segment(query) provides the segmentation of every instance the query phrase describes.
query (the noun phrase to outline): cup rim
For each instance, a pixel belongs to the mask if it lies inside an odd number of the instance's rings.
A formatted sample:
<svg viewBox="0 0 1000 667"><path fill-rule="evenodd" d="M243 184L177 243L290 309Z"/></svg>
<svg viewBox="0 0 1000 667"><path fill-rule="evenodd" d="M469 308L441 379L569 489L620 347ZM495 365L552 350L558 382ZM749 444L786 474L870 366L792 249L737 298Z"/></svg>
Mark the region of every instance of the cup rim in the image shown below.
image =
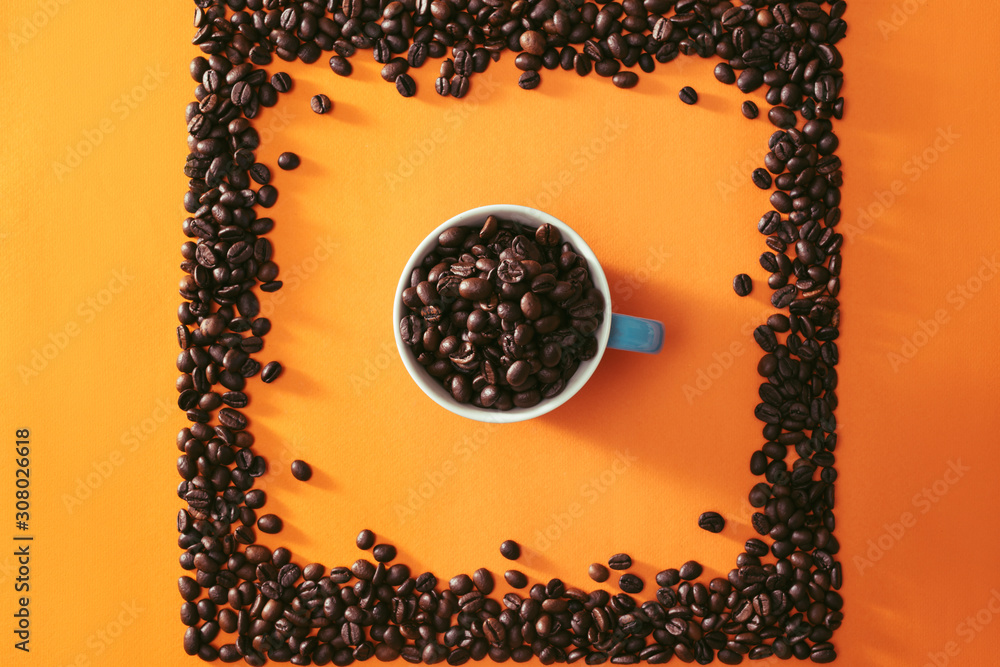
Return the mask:
<svg viewBox="0 0 1000 667"><path fill-rule="evenodd" d="M580 235L568 225L550 214L530 207L511 204L492 204L469 209L450 218L431 231L415 249L406 263L396 287L393 306L393 329L398 352L409 375L425 394L440 406L460 416L477 421L493 423L515 423L544 415L563 405L584 386L596 370L606 350L611 330L611 311L610 290L605 273L595 253ZM560 394L529 408L513 408L507 411L494 410L456 402L449 392L434 380L418 362L409 347L403 342L398 323L408 312L402 302L402 292L409 284L410 275L432 248L441 232L453 226L478 226L490 215L509 218L534 227L547 223L559 229L563 239L574 247L575 251L586 259L591 278L595 286L604 296L605 303L602 321L595 335L598 345L597 353L589 360L581 362L579 367Z"/></svg>

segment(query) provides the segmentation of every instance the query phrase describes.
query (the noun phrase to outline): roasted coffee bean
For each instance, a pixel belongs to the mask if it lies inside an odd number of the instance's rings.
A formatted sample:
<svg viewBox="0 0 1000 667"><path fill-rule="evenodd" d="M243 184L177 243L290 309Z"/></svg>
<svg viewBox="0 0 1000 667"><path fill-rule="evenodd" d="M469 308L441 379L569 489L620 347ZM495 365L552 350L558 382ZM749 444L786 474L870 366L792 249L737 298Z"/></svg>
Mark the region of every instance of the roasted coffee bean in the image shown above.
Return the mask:
<svg viewBox="0 0 1000 667"><path fill-rule="evenodd" d="M318 94L311 97L310 106L314 113L322 115L331 111L333 107L333 104L327 95L322 94Z"/></svg>
<svg viewBox="0 0 1000 667"><path fill-rule="evenodd" d="M520 557L521 553L520 545L516 541L510 540L506 540L500 544L500 552L503 557L509 560L516 560Z"/></svg>
<svg viewBox="0 0 1000 667"><path fill-rule="evenodd" d="M269 534L275 534L281 531L283 524L282 520L277 516L273 514L267 514L260 517L257 521L257 527L261 532Z"/></svg>
<svg viewBox="0 0 1000 667"><path fill-rule="evenodd" d="M628 554L618 553L609 558L608 565L612 570L626 570L632 566L632 560Z"/></svg>
<svg viewBox="0 0 1000 667"><path fill-rule="evenodd" d="M366 550L371 549L375 542L376 536L371 530L365 529L360 532L356 539L356 543L359 549Z"/></svg>
<svg viewBox="0 0 1000 667"><path fill-rule="evenodd" d="M636 86L639 80L638 75L630 71L620 72L612 76L612 81L615 86L619 88L626 89L632 88Z"/></svg>
<svg viewBox="0 0 1000 667"><path fill-rule="evenodd" d="M507 570L504 575L506 582L512 587L516 589L522 589L526 587L528 582L527 577L521 572L517 570Z"/></svg>
<svg viewBox="0 0 1000 667"><path fill-rule="evenodd" d="M308 463L300 460L294 460L291 465L291 470L292 474L297 480L304 481L308 481L312 476L312 470Z"/></svg>
<svg viewBox="0 0 1000 667"><path fill-rule="evenodd" d="M490 571L484 568L479 568L473 573L472 578L475 588L484 595L489 595L494 590L495 584L492 574Z"/></svg>
<svg viewBox="0 0 1000 667"><path fill-rule="evenodd" d="M350 76L353 71L353 67L348 59L338 55L330 57L329 64L332 71L339 76Z"/></svg>
<svg viewBox="0 0 1000 667"><path fill-rule="evenodd" d="M630 594L636 594L641 592L644 587L644 583L642 579L635 575L630 573L626 573L619 578L619 588L624 592Z"/></svg>
<svg viewBox="0 0 1000 667"><path fill-rule="evenodd" d="M271 76L270 83L278 93L285 93L290 91L293 86L293 81L287 73L283 72L278 72Z"/></svg>
<svg viewBox="0 0 1000 667"><path fill-rule="evenodd" d="M759 107L752 101L749 100L742 103L741 110L742 114L748 119L756 119L759 115Z"/></svg>
<svg viewBox="0 0 1000 667"><path fill-rule="evenodd" d="M594 563L589 566L588 573L591 579L598 583L606 581L610 575L607 567L599 563Z"/></svg>
<svg viewBox="0 0 1000 667"><path fill-rule="evenodd" d="M540 83L540 77L537 71L533 70L529 70L522 73L519 78L518 83L519 87L525 90L531 90L537 87Z"/></svg>
<svg viewBox="0 0 1000 667"><path fill-rule="evenodd" d="M277 161L280 168L284 170L295 170L300 164L300 159L298 155L292 152L285 152L280 155L279 156Z"/></svg>
<svg viewBox="0 0 1000 667"><path fill-rule="evenodd" d="M410 75L402 72L395 80L396 89L402 97L411 97L416 94L416 84Z"/></svg>
<svg viewBox="0 0 1000 667"><path fill-rule="evenodd" d="M748 274L738 274L733 281L733 288L738 296L746 296L750 294L752 290L752 280Z"/></svg>
<svg viewBox="0 0 1000 667"><path fill-rule="evenodd" d="M284 369L278 361L273 361L266 364L261 371L261 380L266 383L274 382L281 374Z"/></svg>
<svg viewBox="0 0 1000 667"><path fill-rule="evenodd" d="M707 531L714 533L721 533L725 526L725 520L718 512L709 511L701 514L698 520L699 527Z"/></svg>
<svg viewBox="0 0 1000 667"><path fill-rule="evenodd" d="M387 544L377 544L372 550L373 557L377 562L384 563L389 562L395 559L397 554L397 550L394 546Z"/></svg>
<svg viewBox="0 0 1000 667"><path fill-rule="evenodd" d="M688 561L679 568L680 579L687 581L695 579L701 575L703 571L702 565L695 561Z"/></svg>
<svg viewBox="0 0 1000 667"><path fill-rule="evenodd" d="M685 86L679 93L680 100L687 105L695 105L698 101L698 94L695 89L689 86Z"/></svg>
<svg viewBox="0 0 1000 667"><path fill-rule="evenodd" d="M759 189L769 189L772 184L772 179L770 173L765 169L759 168L752 171L752 181Z"/></svg>

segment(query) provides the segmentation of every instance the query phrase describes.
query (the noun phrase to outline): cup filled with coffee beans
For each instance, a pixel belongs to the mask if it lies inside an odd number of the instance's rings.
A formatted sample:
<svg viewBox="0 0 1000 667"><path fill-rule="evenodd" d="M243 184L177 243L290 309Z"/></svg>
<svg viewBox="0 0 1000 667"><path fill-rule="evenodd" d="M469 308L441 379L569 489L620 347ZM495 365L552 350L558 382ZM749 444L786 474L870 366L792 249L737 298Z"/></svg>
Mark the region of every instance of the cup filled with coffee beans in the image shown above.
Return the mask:
<svg viewBox="0 0 1000 667"><path fill-rule="evenodd" d="M608 282L596 255L580 236L566 224L542 211L518 205L489 205L458 214L430 233L412 254L403 271L395 295L393 322L397 346L405 367L418 386L438 404L456 414L479 421L509 423L530 419L554 410L578 392L596 370L606 348L656 354L662 347L664 332L662 322L611 313Z"/></svg>

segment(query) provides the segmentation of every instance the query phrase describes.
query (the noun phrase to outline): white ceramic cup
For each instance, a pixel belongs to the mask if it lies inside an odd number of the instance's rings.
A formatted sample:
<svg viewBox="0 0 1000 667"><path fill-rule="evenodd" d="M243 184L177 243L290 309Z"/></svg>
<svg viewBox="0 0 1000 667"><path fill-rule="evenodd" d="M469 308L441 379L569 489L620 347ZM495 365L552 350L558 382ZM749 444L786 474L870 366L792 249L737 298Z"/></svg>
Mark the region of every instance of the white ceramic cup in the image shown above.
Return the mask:
<svg viewBox="0 0 1000 667"><path fill-rule="evenodd" d="M418 386L437 404L458 415L479 421L497 423L511 423L531 419L550 412L570 400L592 376L608 347L648 353L658 353L663 343L663 326L661 322L611 313L610 291L606 276L596 255L583 239L565 223L542 211L518 205L488 205L469 210L446 221L428 235L414 251L402 272L394 297L393 308L393 328L398 351L406 369ZM605 310L599 327L595 334L599 346L593 358L580 362L578 370L567 382L562 392L531 407L500 411L457 402L447 390L418 363L414 354L402 339L399 324L409 312L402 302L402 291L410 286L411 273L434 248L441 232L455 225L479 228L489 215L518 222L533 229L547 223L559 229L563 241L571 244L577 253L585 258L595 287L605 298Z"/></svg>

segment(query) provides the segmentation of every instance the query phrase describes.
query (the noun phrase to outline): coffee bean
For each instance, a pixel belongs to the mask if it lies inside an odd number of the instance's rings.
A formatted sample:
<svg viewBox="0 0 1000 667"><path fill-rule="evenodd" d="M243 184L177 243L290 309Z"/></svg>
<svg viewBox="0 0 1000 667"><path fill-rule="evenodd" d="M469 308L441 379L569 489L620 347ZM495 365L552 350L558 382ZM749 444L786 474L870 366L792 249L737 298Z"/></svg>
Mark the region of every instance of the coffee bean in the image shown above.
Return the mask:
<svg viewBox="0 0 1000 667"><path fill-rule="evenodd" d="M416 92L416 84L410 75L402 72L395 80L396 88L400 95L407 98L413 96Z"/></svg>
<svg viewBox="0 0 1000 667"><path fill-rule="evenodd" d="M668 587L677 585L681 581L679 570L675 569L668 569L660 572L656 575L656 582L659 586Z"/></svg>
<svg viewBox="0 0 1000 667"><path fill-rule="evenodd" d="M628 71L626 72L619 72L612 77L612 81L615 86L619 88L626 89L632 88L636 86L639 80L638 75L633 72Z"/></svg>
<svg viewBox="0 0 1000 667"><path fill-rule="evenodd" d="M506 582L512 587L516 589L522 589L526 587L528 582L527 577L521 572L517 570L507 570L504 575Z"/></svg>
<svg viewBox="0 0 1000 667"><path fill-rule="evenodd" d="M608 565L612 570L624 570L630 568L632 565L632 560L628 554L618 553L609 558Z"/></svg>
<svg viewBox="0 0 1000 667"><path fill-rule="evenodd" d="M698 94L691 86L686 86L681 89L679 96L681 101L686 104L693 105L698 102Z"/></svg>
<svg viewBox="0 0 1000 667"><path fill-rule="evenodd" d="M698 520L699 527L709 532L716 533L721 533L725 526L725 520L719 513L710 511L701 514Z"/></svg>
<svg viewBox="0 0 1000 667"><path fill-rule="evenodd" d="M257 527L261 532L269 534L275 534L281 531L283 526L282 520L277 516L273 514L267 514L260 517L257 521Z"/></svg>
<svg viewBox="0 0 1000 667"><path fill-rule="evenodd" d="M695 561L688 561L679 568L680 579L687 581L695 579L701 575L703 571L702 565Z"/></svg>
<svg viewBox="0 0 1000 667"><path fill-rule="evenodd" d="M293 86L293 81L287 73L283 72L278 72L271 76L270 83L278 93L285 93L290 91Z"/></svg>
<svg viewBox="0 0 1000 667"><path fill-rule="evenodd" d="M749 101L749 100L742 103L741 110L742 114L748 119L756 119L759 115L759 110L757 105L753 101Z"/></svg>
<svg viewBox="0 0 1000 667"><path fill-rule="evenodd" d="M349 76L352 74L353 68L349 60L341 56L335 55L330 58L329 65L332 71L339 76Z"/></svg>
<svg viewBox="0 0 1000 667"><path fill-rule="evenodd" d="M619 578L619 587L624 593L635 594L640 593L644 587L644 583L642 579L635 575L630 573L626 573Z"/></svg>
<svg viewBox="0 0 1000 667"><path fill-rule="evenodd" d="M278 192L276 188L272 185L264 185L257 191L257 203L265 208L270 208L276 203Z"/></svg>
<svg viewBox="0 0 1000 667"><path fill-rule="evenodd" d="M760 189L769 189L772 184L772 179L770 174L766 169L758 168L753 171L752 178L753 183Z"/></svg>
<svg viewBox="0 0 1000 667"><path fill-rule="evenodd" d="M278 361L273 361L266 364L261 371L261 380L266 383L274 382L281 374L284 369Z"/></svg>
<svg viewBox="0 0 1000 667"><path fill-rule="evenodd" d="M318 94L311 97L310 106L313 112L320 115L325 114L331 111L333 107L333 104L327 96L323 94Z"/></svg>
<svg viewBox="0 0 1000 667"><path fill-rule="evenodd" d="M384 563L389 562L395 559L397 555L397 551L394 546L387 544L379 544L374 546L372 552L375 560L380 563Z"/></svg>
<svg viewBox="0 0 1000 667"><path fill-rule="evenodd" d="M540 83L540 77L537 71L533 70L529 70L522 73L519 78L518 83L519 87L525 90L531 90L537 87Z"/></svg>
<svg viewBox="0 0 1000 667"><path fill-rule="evenodd" d="M449 582L449 588L454 595L461 596L467 594L473 589L474 585L472 580L468 575L460 574L460 575L453 576Z"/></svg>
<svg viewBox="0 0 1000 667"><path fill-rule="evenodd" d="M295 170L300 164L300 159L298 155L292 152L285 152L278 156L278 166L284 170Z"/></svg>
<svg viewBox="0 0 1000 667"><path fill-rule="evenodd" d="M371 549L375 542L376 536L371 530L365 529L359 533L356 539L357 548L364 550Z"/></svg>
<svg viewBox="0 0 1000 667"><path fill-rule="evenodd" d="M733 281L733 288L738 296L746 296L750 294L753 287L752 280L748 274L738 274Z"/></svg>
<svg viewBox="0 0 1000 667"><path fill-rule="evenodd" d="M771 109L768 114L768 118L772 124L782 129L788 129L796 126L797 120L794 112L786 107L776 106Z"/></svg>
<svg viewBox="0 0 1000 667"><path fill-rule="evenodd" d="M312 470L308 463L300 460L294 460L291 465L291 470L292 474L297 480L304 481L308 481L312 476Z"/></svg>
<svg viewBox="0 0 1000 667"><path fill-rule="evenodd" d="M598 583L606 581L610 575L607 568L603 565L598 563L594 563L589 566L588 573L591 579Z"/></svg>
<svg viewBox="0 0 1000 667"><path fill-rule="evenodd" d="M493 592L495 584L492 574L490 571L484 568L478 568L473 574L472 578L475 588L484 595L488 595Z"/></svg>
<svg viewBox="0 0 1000 667"><path fill-rule="evenodd" d="M506 540L500 544L500 552L503 557L509 560L516 560L520 557L521 553L520 545L516 541L510 540Z"/></svg>

